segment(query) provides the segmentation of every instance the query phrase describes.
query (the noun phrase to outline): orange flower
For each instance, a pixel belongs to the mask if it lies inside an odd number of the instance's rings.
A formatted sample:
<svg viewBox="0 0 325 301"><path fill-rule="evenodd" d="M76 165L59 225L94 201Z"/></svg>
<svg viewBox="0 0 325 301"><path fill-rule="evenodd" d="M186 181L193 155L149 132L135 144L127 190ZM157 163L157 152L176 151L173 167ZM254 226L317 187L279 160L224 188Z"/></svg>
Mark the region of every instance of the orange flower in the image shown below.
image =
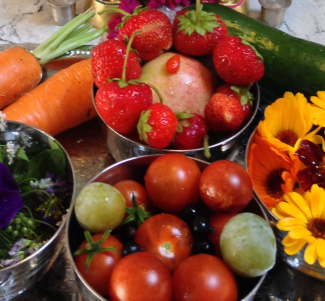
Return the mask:
<svg viewBox="0 0 325 301"><path fill-rule="evenodd" d="M269 208L273 208L281 201L283 201L283 196L285 193L293 191L296 180L296 173L298 172L300 165L299 159L295 156L291 158L288 156L280 154L272 149L270 144L267 140L263 139L258 135L254 135L254 142L249 152L248 167L248 172L251 178L255 190L259 197L265 204Z"/></svg>

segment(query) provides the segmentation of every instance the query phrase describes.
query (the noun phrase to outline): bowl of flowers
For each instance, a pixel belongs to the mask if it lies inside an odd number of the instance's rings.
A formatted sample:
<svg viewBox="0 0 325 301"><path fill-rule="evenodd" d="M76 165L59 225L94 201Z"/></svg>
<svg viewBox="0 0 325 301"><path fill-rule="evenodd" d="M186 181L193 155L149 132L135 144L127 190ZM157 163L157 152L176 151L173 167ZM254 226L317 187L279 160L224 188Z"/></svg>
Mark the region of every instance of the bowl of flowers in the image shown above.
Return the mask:
<svg viewBox="0 0 325 301"><path fill-rule="evenodd" d="M246 166L253 183L254 191L262 205L267 211L275 232L280 256L291 266L307 274L325 281L325 204L324 141L323 134L325 107L325 92L320 92L310 98L311 103L300 93L294 94L287 91L282 98L278 99L265 109L265 119L261 121L249 141L246 152Z"/></svg>
<svg viewBox="0 0 325 301"><path fill-rule="evenodd" d="M0 117L0 223L0 300L13 298L30 287L46 273L59 253L63 239L65 220L65 215L70 205L74 191L74 176L71 161L62 146L52 137L38 129L19 122L4 121L3 113Z"/></svg>

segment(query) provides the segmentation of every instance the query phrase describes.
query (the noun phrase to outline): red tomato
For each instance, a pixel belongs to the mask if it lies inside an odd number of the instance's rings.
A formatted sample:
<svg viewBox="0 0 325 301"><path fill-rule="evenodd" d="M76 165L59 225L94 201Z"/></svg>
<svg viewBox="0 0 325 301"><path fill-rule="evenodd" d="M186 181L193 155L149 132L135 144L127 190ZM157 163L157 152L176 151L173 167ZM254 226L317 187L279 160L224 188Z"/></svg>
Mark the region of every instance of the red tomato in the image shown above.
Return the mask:
<svg viewBox="0 0 325 301"><path fill-rule="evenodd" d="M209 218L210 219L211 227L214 228L214 233L210 234L208 238L213 244L215 248L215 253L218 257L222 258L222 256L220 246L220 236L224 226L231 218L237 215L238 214L235 213L231 214L218 214L214 215Z"/></svg>
<svg viewBox="0 0 325 301"><path fill-rule="evenodd" d="M126 256L118 263L113 271L109 284L109 301L170 301L172 297L172 280L169 271L165 265L156 255L145 252L138 252Z"/></svg>
<svg viewBox="0 0 325 301"><path fill-rule="evenodd" d="M160 258L161 258L172 273L180 263L191 255L191 246L193 238L189 228L185 222L176 216L169 214L163 214L163 213L151 217L141 224L136 233L135 240L144 251L156 254Z"/></svg>
<svg viewBox="0 0 325 301"><path fill-rule="evenodd" d="M225 160L216 161L209 165L202 173L200 184L200 192L202 199L209 208L220 213L235 213L239 212L251 201L253 194L252 182L246 170L238 164L234 162Z"/></svg>
<svg viewBox="0 0 325 301"><path fill-rule="evenodd" d="M199 255L192 256L183 261L176 270L173 275L173 288L174 290L173 301L237 301L238 290L235 278L231 271L222 260L214 256L205 254L197 254Z"/></svg>
<svg viewBox="0 0 325 301"><path fill-rule="evenodd" d="M133 194L134 194L136 201L140 208L146 211L150 212L150 207L149 198L145 189L141 184L135 181L131 180L122 180L114 185L115 188L119 190L125 199L126 203L126 207L131 208L132 208L132 198ZM128 216L127 212L124 216Z"/></svg>
<svg viewBox="0 0 325 301"><path fill-rule="evenodd" d="M116 248L120 252L113 251L101 252L96 254L92 259L86 274L86 261L88 254L80 254L75 256L75 263L80 273L83 277L94 290L99 294L103 296L108 296L108 285L111 274L118 261L122 258L121 252L123 247L122 243L114 237L110 235L106 239L101 246L104 247L112 247ZM94 242L99 241L103 234L96 234L92 236ZM85 249L87 242L85 240L80 246L78 250Z"/></svg>
<svg viewBox="0 0 325 301"><path fill-rule="evenodd" d="M174 213L179 212L187 205L196 203L200 196L199 189L199 185L201 173L195 162L191 159L181 154L168 154L160 157L153 162L151 164L148 169L144 178L147 191L150 199L154 205L164 210L165 211Z"/></svg>
<svg viewBox="0 0 325 301"><path fill-rule="evenodd" d="M178 69L179 71L180 63L180 56L178 55L173 55L166 63L166 69L168 73L173 74L177 73Z"/></svg>

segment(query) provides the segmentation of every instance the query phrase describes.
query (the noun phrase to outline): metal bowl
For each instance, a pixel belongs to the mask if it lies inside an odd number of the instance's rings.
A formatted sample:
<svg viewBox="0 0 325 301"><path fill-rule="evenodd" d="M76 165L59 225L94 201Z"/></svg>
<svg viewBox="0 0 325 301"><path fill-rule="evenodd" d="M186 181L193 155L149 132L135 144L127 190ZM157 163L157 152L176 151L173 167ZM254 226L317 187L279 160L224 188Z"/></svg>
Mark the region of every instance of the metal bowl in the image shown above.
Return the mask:
<svg viewBox="0 0 325 301"><path fill-rule="evenodd" d="M255 98L253 112L251 117L241 128L237 133L226 136L222 136L212 132L208 132L209 138L209 147L211 155L209 159L205 157L204 148L200 148L188 150L168 149L161 149L153 148L141 142L137 135L131 136L125 136L118 133L105 123L98 112L96 107L94 98L97 88L93 85L93 102L97 112L101 119L106 136L107 145L110 153L117 162L129 158L147 155L173 153L178 153L197 158L208 162L212 162L223 159L234 160L238 152L238 142L246 130L248 130L257 113L260 102L260 92L258 84L256 82L251 89L251 91Z"/></svg>
<svg viewBox="0 0 325 301"><path fill-rule="evenodd" d="M290 266L304 273L305 274L321 280L325 280L325 268L321 267L318 262L311 265L305 262L304 257L304 248L299 252L295 255L289 255L285 253L282 241L287 234L287 232L282 231L277 228L276 225L279 220L273 213L264 203L259 197L253 186L254 193L256 197L257 201L266 213L271 226L275 234L276 239L277 243L277 255L283 260ZM245 157L246 170L248 170L248 166L247 164L249 157L250 153L250 149L254 141L254 136L257 131L258 130L254 130L250 137L246 147L246 159Z"/></svg>
<svg viewBox="0 0 325 301"><path fill-rule="evenodd" d="M131 179L141 182L150 164L161 155L149 155L125 160L110 166L91 179L88 184L95 182L101 182L113 185L122 180ZM106 299L95 292L88 284L82 276L75 265L72 254L77 250L80 245L84 240L84 231L78 223L76 219L74 208L74 206L68 216L66 232L68 241L67 248L68 254L75 272L79 290L85 300L90 301L106 301ZM266 276L266 274L262 276L254 278L249 278L237 277L239 293L239 300L245 301L249 301L253 300L256 293ZM260 204L254 198L245 210L246 211L258 214L267 220L267 217ZM193 159L202 171L210 164L208 163L197 159Z"/></svg>
<svg viewBox="0 0 325 301"><path fill-rule="evenodd" d="M36 252L30 256L13 266L0 269L0 300L8 300L18 295L35 284L39 280L40 280L53 264L60 251L64 236L65 221L64 219L61 225L47 243ZM25 149L27 155L31 152L36 153L47 149L51 149L50 140L58 145L62 149L66 156L67 164L67 178L73 185L73 189L71 199L74 199L74 187L75 179L71 161L63 148L58 142L58 141L46 133L34 127L18 122L6 121L6 129L4 132L0 131L0 144L4 144L8 141L14 141L18 139L29 137L29 141L32 142L32 146Z"/></svg>

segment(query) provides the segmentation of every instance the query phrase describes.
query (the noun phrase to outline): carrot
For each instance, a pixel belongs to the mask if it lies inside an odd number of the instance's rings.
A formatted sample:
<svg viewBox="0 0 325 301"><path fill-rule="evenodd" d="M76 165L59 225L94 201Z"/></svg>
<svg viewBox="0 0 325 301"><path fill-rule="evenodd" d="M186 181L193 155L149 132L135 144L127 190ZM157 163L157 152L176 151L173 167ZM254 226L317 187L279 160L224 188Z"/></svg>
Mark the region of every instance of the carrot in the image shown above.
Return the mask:
<svg viewBox="0 0 325 301"><path fill-rule="evenodd" d="M2 113L6 114L6 120L19 121L36 127L54 136L64 131L74 127L86 121L93 119L97 114L92 99L92 87L93 83L91 69L91 59L87 59L74 64L67 68L60 71L39 85L28 94L23 96L15 102L3 110Z"/></svg>
<svg viewBox="0 0 325 301"><path fill-rule="evenodd" d="M0 52L0 110L9 104L13 102L23 94L28 92L40 82L42 73L41 66L43 66L55 58L59 57L71 50L81 46L99 37L109 29L107 25L93 31L89 31L92 25L84 23L94 16L96 11L89 9L72 20L61 28L35 49L32 54L22 48L16 47Z"/></svg>
<svg viewBox="0 0 325 301"><path fill-rule="evenodd" d="M40 82L42 75L42 70L40 65L35 57L30 52L23 48L19 47L14 47L0 52L0 109L8 105L20 97L24 93L34 88Z"/></svg>

